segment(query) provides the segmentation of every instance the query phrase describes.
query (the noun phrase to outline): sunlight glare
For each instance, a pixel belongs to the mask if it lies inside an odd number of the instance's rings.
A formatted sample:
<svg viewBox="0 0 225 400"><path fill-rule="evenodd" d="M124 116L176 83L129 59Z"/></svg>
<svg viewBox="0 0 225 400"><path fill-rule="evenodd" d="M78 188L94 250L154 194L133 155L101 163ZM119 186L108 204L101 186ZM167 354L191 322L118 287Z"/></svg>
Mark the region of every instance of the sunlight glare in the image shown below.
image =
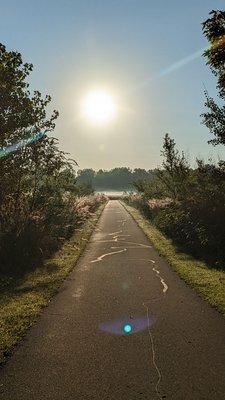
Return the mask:
<svg viewBox="0 0 225 400"><path fill-rule="evenodd" d="M101 90L96 90L88 93L83 100L82 105L82 115L90 122L98 124L102 124L108 122L114 118L116 113L116 105L114 100L112 96L108 92Z"/></svg>

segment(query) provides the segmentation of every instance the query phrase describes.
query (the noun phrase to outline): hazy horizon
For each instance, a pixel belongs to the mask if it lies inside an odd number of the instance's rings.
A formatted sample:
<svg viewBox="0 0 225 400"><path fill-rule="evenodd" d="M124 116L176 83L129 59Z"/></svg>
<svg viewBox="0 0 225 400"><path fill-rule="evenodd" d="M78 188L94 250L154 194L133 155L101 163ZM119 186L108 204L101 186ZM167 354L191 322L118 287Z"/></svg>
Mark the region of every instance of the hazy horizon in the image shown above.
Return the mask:
<svg viewBox="0 0 225 400"><path fill-rule="evenodd" d="M56 127L55 134L60 140L60 147L71 155L79 164L79 168L108 169L121 166L150 169L157 167L161 162L160 152L164 135L168 131L180 148L190 155L190 162L196 157L217 159L224 156L224 149L206 144L212 137L207 128L202 125L200 115L204 109L204 86L211 95L216 97L216 81L204 58L200 55L207 44L201 29L201 23L208 18L209 12L213 9L220 9L224 7L224 1L192 0L185 4L177 0L166 2L162 0L154 1L137 0L109 1L96 0L90 1L43 1L36 2L25 0L4 2L0 0L1 10L1 21L0 32L1 42L7 46L7 50L17 50L22 53L24 62L33 62L34 69L29 78L32 87L52 96L52 107L58 109L60 114ZM95 125L80 117L80 104L84 96L95 88L105 90L113 96L117 109L116 117L103 125Z"/></svg>

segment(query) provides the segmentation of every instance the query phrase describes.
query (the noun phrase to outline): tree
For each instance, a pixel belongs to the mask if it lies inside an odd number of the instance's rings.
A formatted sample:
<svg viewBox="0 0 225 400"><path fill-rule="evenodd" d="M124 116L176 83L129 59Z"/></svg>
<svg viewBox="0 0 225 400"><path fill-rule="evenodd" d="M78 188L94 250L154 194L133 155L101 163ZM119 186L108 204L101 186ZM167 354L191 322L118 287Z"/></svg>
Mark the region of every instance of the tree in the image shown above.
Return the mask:
<svg viewBox="0 0 225 400"><path fill-rule="evenodd" d="M168 195L172 197L175 200L179 198L185 194L185 186L186 180L189 174L189 166L187 161L183 152L179 153L175 146L176 146L174 139L171 139L168 133L164 137L163 149L160 154L165 158L162 164L163 169L158 172L158 177L164 185L166 189Z"/></svg>
<svg viewBox="0 0 225 400"><path fill-rule="evenodd" d="M95 176L95 171L92 169L90 169L86 168L88 169L78 170L77 175L77 182L80 184L86 184L91 186L93 185L93 181Z"/></svg>
<svg viewBox="0 0 225 400"><path fill-rule="evenodd" d="M207 63L210 67L213 73L217 78L217 85L218 93L222 103L224 103L225 97L225 11L217 11L213 10L210 14L212 17L206 20L203 24L203 32L209 42L210 46L205 52L204 55L207 59ZM206 98L205 105L209 110L203 114L203 122L209 129L214 136L214 138L208 142L216 145L221 144L225 145L225 104L217 105L214 99L210 97L207 91L205 92Z"/></svg>
<svg viewBox="0 0 225 400"><path fill-rule="evenodd" d="M21 54L16 51L7 51L4 45L0 43L0 167L1 171L0 178L0 250L1 266L18 265L19 259L23 266L27 265L28 258L38 259L37 255L43 252L43 247L50 249L50 238L54 241L66 234L71 220L70 205L70 197L67 192L75 185L75 178L72 160L67 160L67 154L58 149L57 140L50 135L54 128L58 112L54 111L49 117L48 106L51 100L50 96L43 97L39 91L35 91L31 95L27 79L33 68L32 64L23 63Z"/></svg>
<svg viewBox="0 0 225 400"><path fill-rule="evenodd" d="M1 176L0 179L1 193L0 204L8 196L14 199L17 204L21 191L21 187L24 175L29 174L32 195L30 197L32 203L36 192L38 175L43 174L43 168L48 174L57 169L57 166L63 162L64 155L58 151L56 144L56 140L47 136L47 133L52 131L55 127L55 121L58 115L58 111L53 111L52 115L48 119L46 108L52 98L48 95L42 98L40 91L34 91L33 97L30 95L29 86L26 80L33 68L33 64L23 63L21 53L14 51L7 51L4 45L0 43L0 147L4 149L15 148L16 151L9 153L4 156L4 151L0 159ZM30 146L25 145L32 138ZM42 136L37 136L40 132L42 132Z"/></svg>

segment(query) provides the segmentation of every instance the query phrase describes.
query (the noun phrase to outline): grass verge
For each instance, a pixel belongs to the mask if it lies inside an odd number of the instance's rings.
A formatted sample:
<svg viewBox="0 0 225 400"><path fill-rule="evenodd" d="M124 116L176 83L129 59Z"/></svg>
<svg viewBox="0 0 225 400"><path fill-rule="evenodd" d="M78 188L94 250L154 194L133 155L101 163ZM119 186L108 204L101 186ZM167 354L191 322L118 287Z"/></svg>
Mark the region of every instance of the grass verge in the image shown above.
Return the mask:
<svg viewBox="0 0 225 400"><path fill-rule="evenodd" d="M3 364L11 353L13 348L25 334L27 330L36 320L42 309L48 305L53 295L56 293L62 282L74 267L76 262L83 251L100 216L104 206L100 206L99 208L90 219L86 221L80 229L76 231L72 238L64 244L60 250L52 257L46 261L37 269L27 274L21 279L8 279L0 278L1 293L0 298L0 365Z"/></svg>
<svg viewBox="0 0 225 400"><path fill-rule="evenodd" d="M124 207L135 220L160 254L165 258L173 269L202 297L210 304L223 314L225 314L225 272L209 268L206 263L200 261L185 253L180 252L170 239L169 239L163 234L144 217L139 210L126 204L127 203L122 202Z"/></svg>

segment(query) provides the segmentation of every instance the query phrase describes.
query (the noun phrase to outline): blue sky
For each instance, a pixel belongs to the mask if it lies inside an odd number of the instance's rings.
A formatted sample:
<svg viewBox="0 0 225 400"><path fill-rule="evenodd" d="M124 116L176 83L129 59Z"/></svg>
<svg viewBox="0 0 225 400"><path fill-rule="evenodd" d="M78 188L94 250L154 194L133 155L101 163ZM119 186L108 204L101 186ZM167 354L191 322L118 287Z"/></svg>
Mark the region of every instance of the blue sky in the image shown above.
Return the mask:
<svg viewBox="0 0 225 400"><path fill-rule="evenodd" d="M60 0L35 0L5 1L0 0L1 17L0 32L0 40L10 49L16 49L22 53L25 61L34 63L34 71L30 77L31 87L52 95L52 107L57 108L60 113L55 134L60 140L60 146L71 154L78 162L81 168L109 168L120 166L151 168L159 165L161 161L160 154L163 136L167 131L176 140L178 147L188 153L191 161L196 157L212 158L224 157L224 149L218 147L214 148L206 143L211 137L208 131L201 123L200 115L203 110L204 100L203 90L205 85L211 95L216 96L215 86L216 82L203 57L198 57L175 69L169 67L197 52L206 46L207 42L201 31L201 23L205 20L212 9L224 9L224 0L178 0ZM83 96L94 87L105 88L117 99L120 108L116 120L101 126L93 126L80 119L80 102Z"/></svg>

